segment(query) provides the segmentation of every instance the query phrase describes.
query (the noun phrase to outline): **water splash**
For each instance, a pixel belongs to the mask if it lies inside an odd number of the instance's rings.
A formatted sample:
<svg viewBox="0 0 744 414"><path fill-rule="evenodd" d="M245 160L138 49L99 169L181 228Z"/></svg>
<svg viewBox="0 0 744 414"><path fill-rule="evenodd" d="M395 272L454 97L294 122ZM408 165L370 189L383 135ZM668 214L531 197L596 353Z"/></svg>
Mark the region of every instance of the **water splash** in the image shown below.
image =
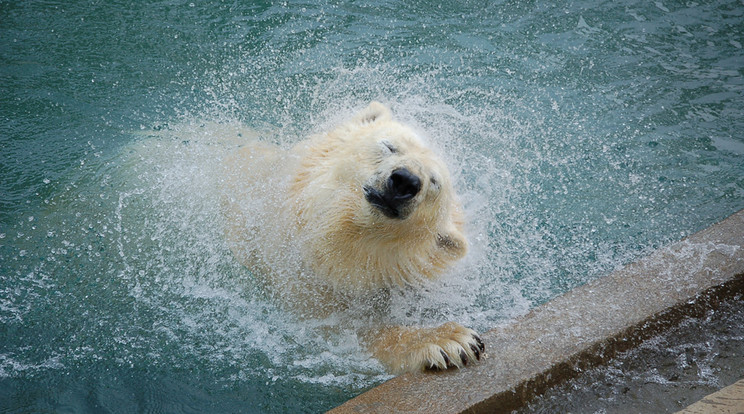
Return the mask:
<svg viewBox="0 0 744 414"><path fill-rule="evenodd" d="M60 400L70 386L87 396L106 386L146 398L154 407L163 402L139 382L215 406L237 395L267 395L257 410L289 411L302 405L287 396L322 394L325 408L387 377L358 345L353 330L323 333L334 321L299 322L278 308L225 248L215 190L224 143L251 129L284 146L331 127L375 99L389 104L398 118L420 130L449 166L466 209L472 253L441 281L420 292L395 292L390 316L402 322L434 324L453 319L483 331L567 290L742 208L742 154L740 2L724 0L712 3L673 5L667 3L481 4L438 5L428 9L371 2L360 5L223 4L219 5L58 4L19 3L4 10L3 84L9 86L0 106L9 133L3 136L0 215L0 348L3 378L11 390L47 389ZM39 30L37 15L54 16Z"/></svg>

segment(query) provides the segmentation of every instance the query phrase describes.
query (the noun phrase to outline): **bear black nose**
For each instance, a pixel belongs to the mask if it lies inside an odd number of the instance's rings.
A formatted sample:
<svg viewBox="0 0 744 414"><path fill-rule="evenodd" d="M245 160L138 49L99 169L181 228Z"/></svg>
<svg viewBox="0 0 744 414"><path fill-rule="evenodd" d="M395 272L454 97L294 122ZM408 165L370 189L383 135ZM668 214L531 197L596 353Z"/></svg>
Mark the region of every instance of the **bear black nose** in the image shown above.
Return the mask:
<svg viewBox="0 0 744 414"><path fill-rule="evenodd" d="M401 168L393 171L388 180L387 184L393 203L399 205L413 198L421 190L421 180L415 175L405 168Z"/></svg>

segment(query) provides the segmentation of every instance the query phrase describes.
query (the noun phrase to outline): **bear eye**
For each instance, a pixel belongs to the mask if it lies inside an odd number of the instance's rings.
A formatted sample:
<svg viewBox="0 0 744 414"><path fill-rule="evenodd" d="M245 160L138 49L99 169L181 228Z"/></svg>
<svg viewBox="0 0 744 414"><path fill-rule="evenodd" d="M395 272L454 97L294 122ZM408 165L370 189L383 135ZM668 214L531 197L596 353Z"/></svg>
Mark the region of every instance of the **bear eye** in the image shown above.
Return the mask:
<svg viewBox="0 0 744 414"><path fill-rule="evenodd" d="M430 178L430 188L432 192L438 193L440 190L440 185L439 180L432 175Z"/></svg>
<svg viewBox="0 0 744 414"><path fill-rule="evenodd" d="M397 149L393 144L386 140L384 140L380 143L391 153L396 153L397 151Z"/></svg>

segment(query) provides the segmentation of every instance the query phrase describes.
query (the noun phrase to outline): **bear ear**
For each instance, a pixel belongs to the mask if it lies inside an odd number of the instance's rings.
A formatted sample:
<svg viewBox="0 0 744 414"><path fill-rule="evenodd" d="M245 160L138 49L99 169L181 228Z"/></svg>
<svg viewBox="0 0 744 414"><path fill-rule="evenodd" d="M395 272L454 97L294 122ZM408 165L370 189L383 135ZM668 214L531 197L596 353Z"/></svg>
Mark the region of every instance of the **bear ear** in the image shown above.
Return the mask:
<svg viewBox="0 0 744 414"><path fill-rule="evenodd" d="M376 101L374 101L369 104L367 108L358 113L354 118L355 122L361 125L365 125L373 123L382 120L390 120L392 117L391 111L387 107L381 103Z"/></svg>
<svg viewBox="0 0 744 414"><path fill-rule="evenodd" d="M464 257L467 251L467 241L461 231L453 226L443 231L437 233L437 238L436 242L438 247L442 249L455 260Z"/></svg>

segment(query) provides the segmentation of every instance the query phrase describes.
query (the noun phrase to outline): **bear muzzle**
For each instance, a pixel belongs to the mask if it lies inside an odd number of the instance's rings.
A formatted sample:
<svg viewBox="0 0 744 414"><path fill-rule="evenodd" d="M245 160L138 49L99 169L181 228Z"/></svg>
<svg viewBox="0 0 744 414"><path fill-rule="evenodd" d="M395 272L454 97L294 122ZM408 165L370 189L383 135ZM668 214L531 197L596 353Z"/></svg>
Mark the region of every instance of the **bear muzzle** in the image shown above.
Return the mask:
<svg viewBox="0 0 744 414"><path fill-rule="evenodd" d="M420 178L405 168L400 168L393 171L384 183L384 187L381 191L369 186L364 186L365 199L373 206L389 218L404 219L407 217L406 211L411 202L421 189L422 184Z"/></svg>

